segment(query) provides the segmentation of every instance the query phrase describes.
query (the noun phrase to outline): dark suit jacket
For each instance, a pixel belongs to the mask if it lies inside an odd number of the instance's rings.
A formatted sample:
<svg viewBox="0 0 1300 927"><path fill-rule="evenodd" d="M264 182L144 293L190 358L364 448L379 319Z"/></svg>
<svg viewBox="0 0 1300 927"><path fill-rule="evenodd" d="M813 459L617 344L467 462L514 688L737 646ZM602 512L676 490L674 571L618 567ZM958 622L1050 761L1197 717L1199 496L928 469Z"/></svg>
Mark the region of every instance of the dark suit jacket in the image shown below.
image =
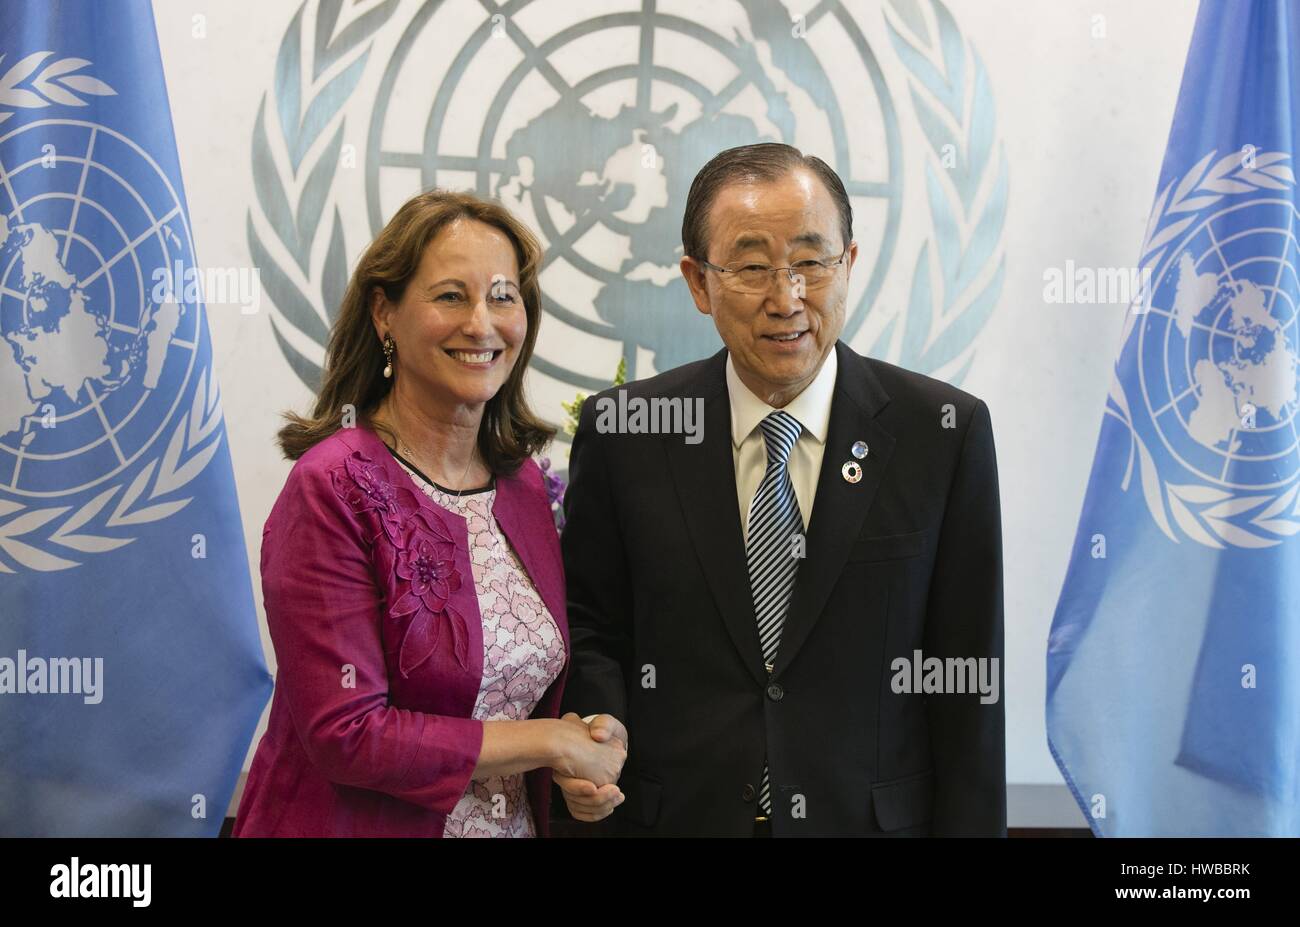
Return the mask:
<svg viewBox="0 0 1300 927"><path fill-rule="evenodd" d="M838 370L825 453L806 543L773 672L765 672L754 616L736 492L724 352L626 387L630 397L703 398L704 440L692 446L681 435L598 433L594 397L585 403L572 449L563 546L573 658L561 710L616 715L629 728L629 756L620 783L628 798L611 819L619 833L666 835L750 835L764 758L769 760L775 835L1006 835L1003 701L983 705L978 694L895 694L894 658L998 658L999 683L1003 650L1003 602L999 495L991 417L982 400L942 382L858 354L837 342ZM856 440L868 443L859 483L849 483L841 472Z"/></svg>

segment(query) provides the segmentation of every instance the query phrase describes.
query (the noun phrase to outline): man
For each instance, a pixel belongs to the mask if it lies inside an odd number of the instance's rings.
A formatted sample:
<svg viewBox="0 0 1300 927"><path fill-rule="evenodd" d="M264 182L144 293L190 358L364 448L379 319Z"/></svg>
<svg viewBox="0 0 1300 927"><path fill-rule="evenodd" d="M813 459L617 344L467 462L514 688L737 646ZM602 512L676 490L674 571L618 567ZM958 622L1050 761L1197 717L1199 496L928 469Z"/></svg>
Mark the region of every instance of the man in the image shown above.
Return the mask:
<svg viewBox="0 0 1300 927"><path fill-rule="evenodd" d="M620 833L656 835L1005 835L1004 715L1000 695L1003 622L999 497L991 417L982 400L939 381L857 354L838 340L844 324L850 272L857 256L850 204L841 181L825 163L783 144L759 144L723 151L696 175L685 209L681 267L699 311L711 316L726 348L715 356L587 399L572 448L563 543L572 649L564 709L590 718L593 738L621 737L630 751L618 786L556 777L572 815L596 821L611 813ZM650 399L703 408L702 435L649 433L645 427L611 428L607 413L621 388L626 409Z"/></svg>

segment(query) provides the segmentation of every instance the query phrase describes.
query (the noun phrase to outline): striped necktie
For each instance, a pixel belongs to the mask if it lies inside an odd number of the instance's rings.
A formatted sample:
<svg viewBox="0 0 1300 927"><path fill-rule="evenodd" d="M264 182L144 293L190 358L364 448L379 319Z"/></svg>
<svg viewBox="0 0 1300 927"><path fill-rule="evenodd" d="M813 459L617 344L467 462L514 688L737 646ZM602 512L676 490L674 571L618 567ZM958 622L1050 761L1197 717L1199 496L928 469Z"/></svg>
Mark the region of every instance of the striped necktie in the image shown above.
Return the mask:
<svg viewBox="0 0 1300 927"><path fill-rule="evenodd" d="M793 536L803 535L804 525L788 469L789 455L801 432L801 425L792 415L778 410L767 415L760 424L767 450L767 467L749 508L746 550L751 589L763 659L770 672L775 660L799 561L794 555ZM758 800L764 815L771 815L770 781L765 761Z"/></svg>

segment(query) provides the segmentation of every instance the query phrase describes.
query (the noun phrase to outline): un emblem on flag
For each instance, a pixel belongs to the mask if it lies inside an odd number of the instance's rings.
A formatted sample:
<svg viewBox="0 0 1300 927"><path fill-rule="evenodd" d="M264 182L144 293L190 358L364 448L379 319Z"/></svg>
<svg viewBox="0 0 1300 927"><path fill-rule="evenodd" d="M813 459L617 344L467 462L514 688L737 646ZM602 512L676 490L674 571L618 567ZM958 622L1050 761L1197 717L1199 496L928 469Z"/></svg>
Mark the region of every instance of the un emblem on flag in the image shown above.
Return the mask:
<svg viewBox="0 0 1300 927"><path fill-rule="evenodd" d="M1136 461L1147 506L1162 531L1176 542L1180 535L1209 547L1271 547L1300 531L1300 507L1295 504L1300 481L1300 444L1295 417L1300 406L1300 360L1297 311L1300 307L1300 256L1296 249L1297 214L1293 174L1282 152L1231 154L1216 161L1213 151L1176 184L1172 183L1159 195L1142 253L1152 284L1129 317L1125 345L1107 412L1129 427L1137 460L1131 458L1124 488Z"/></svg>
<svg viewBox="0 0 1300 927"><path fill-rule="evenodd" d="M4 223L0 246L0 552L0 572L14 572L15 565L45 572L76 566L75 554L101 553L130 543L135 528L168 517L191 501L176 494L207 465L218 445L221 418L201 341L206 336L189 230L181 200L164 170L137 143L106 126L78 120L47 119L24 123L0 137L0 210Z"/></svg>

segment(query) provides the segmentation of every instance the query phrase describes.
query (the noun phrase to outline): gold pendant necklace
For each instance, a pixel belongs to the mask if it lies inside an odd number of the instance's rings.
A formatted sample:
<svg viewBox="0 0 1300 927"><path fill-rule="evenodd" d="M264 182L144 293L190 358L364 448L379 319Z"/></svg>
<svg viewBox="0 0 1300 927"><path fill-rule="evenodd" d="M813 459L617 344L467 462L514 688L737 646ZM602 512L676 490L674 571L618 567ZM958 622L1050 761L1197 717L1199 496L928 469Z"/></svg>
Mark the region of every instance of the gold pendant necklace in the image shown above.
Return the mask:
<svg viewBox="0 0 1300 927"><path fill-rule="evenodd" d="M461 489L455 491L455 498L459 499L462 495L464 491L464 486L467 475L474 458L474 452L472 450L464 472L460 481L462 485ZM394 428L394 434L397 439L399 450L403 450L410 459L414 460L415 454Z"/></svg>

